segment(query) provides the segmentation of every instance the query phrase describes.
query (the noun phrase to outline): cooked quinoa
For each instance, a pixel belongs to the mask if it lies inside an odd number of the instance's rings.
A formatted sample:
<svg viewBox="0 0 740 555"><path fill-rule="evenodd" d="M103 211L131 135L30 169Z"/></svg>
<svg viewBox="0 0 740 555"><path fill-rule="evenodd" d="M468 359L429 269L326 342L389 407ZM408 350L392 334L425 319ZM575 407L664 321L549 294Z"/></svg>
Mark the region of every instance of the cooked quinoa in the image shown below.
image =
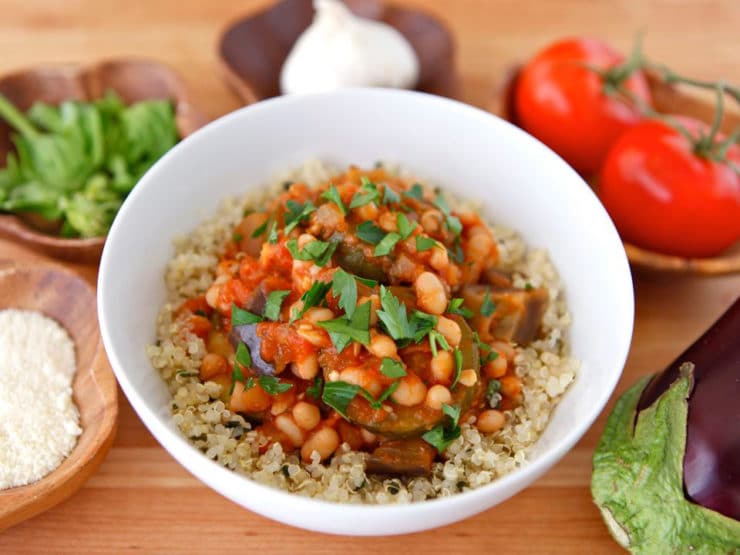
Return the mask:
<svg viewBox="0 0 740 555"><path fill-rule="evenodd" d="M175 255L167 266L165 278L169 298L158 317L155 345L148 346L147 354L167 384L172 395L171 407L174 421L185 437L208 457L233 470L261 483L303 495L336 502L359 503L405 503L446 496L485 485L527 463L527 454L547 425L552 411L576 375L579 365L568 353L567 335L570 319L558 275L544 250L530 249L514 231L495 225L491 226L499 252L498 268L510 272L515 287L544 287L549 295L549 303L543 316L540 337L525 347L515 346L514 371L523 384L521 405L504 412L507 421L500 431L484 435L473 424L475 416L460 424L463 433L444 452L444 462L435 462L430 477L391 478L365 473L366 452L352 451L345 442L329 461L322 463L316 451L310 463L302 463L298 454L286 454L278 441L270 445L240 414L230 411L220 398L223 386L213 381L201 382L198 376L202 360L206 353L204 341L184 327L174 316L175 311L185 300L205 293L214 281L216 268L224 248L247 209L261 207L286 180L299 180L311 185L325 181L336 173L317 162L312 162L275 183L275 188L242 198L225 200L216 214L196 227L190 235L175 240Z"/></svg>

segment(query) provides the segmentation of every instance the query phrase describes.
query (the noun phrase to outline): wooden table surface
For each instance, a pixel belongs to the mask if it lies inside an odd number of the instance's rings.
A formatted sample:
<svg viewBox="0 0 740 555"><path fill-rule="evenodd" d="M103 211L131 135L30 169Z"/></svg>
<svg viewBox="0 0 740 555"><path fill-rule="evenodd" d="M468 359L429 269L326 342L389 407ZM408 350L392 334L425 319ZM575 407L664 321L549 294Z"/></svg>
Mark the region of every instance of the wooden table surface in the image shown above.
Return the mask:
<svg viewBox="0 0 740 555"><path fill-rule="evenodd" d="M273 553L347 553L352 551L456 554L461 553L620 553L603 525L589 494L590 458L604 424L604 414L580 442L552 471L526 490L500 506L455 525L408 536L370 539L331 537L290 528L245 511L207 488L185 471L157 444L121 395L119 435L105 462L77 495L48 512L0 534L0 553L197 553L238 551ZM646 52L692 76L740 81L737 53L740 46L740 4L737 0L702 2L670 1L512 0L404 0L444 17L457 37L459 66L463 78L464 100L483 107L506 68L556 37L585 34L602 37L627 50L636 31L644 30ZM233 18L267 3L247 0L151 0L134 2L106 0L3 0L0 19L0 73L44 62L89 62L112 56L149 56L168 62L183 74L204 109L214 118L239 106L238 102L222 82L216 66L215 46L219 30ZM740 276L704 278L635 272L636 321L633 345L617 395L640 376L660 369L697 337L740 292ZM36 255L0 239L0 258L38 260ZM96 268L67 265L94 283Z"/></svg>

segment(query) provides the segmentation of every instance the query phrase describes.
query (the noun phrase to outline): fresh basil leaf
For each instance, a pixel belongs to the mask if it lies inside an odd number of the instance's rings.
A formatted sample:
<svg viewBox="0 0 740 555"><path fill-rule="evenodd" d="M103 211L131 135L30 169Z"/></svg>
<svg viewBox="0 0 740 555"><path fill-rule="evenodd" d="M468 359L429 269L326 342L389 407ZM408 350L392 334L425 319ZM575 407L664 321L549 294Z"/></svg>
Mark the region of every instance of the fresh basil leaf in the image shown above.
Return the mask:
<svg viewBox="0 0 740 555"><path fill-rule="evenodd" d="M331 185L328 190L321 194L321 198L325 199L337 205L343 215L347 215L347 210L335 185Z"/></svg>
<svg viewBox="0 0 740 555"><path fill-rule="evenodd" d="M394 232L389 232L376 246L374 252L374 256L384 256L390 254L393 250L396 244L401 240L401 236Z"/></svg>
<svg viewBox="0 0 740 555"><path fill-rule="evenodd" d="M362 240L373 245L377 245L385 237L385 233L381 228L371 221L364 221L357 226L356 231L356 235Z"/></svg>
<svg viewBox="0 0 740 555"><path fill-rule="evenodd" d="M321 398L324 403L331 407L344 417L347 417L346 412L350 403L361 389L359 386L340 381L334 381L325 383Z"/></svg>
<svg viewBox="0 0 740 555"><path fill-rule="evenodd" d="M384 357L381 364L380 368L380 372L384 375L388 377L394 378L398 378L408 375L402 363L398 361L388 357Z"/></svg>
<svg viewBox="0 0 740 555"><path fill-rule="evenodd" d="M417 252L423 252L429 250L437 245L437 241L429 237L424 236L420 235L416 235L416 248Z"/></svg>
<svg viewBox="0 0 740 555"><path fill-rule="evenodd" d="M316 210L315 205L309 200L302 204L293 200L287 200L286 205L288 210L285 214L285 221L286 223L284 233L286 236L297 226L302 222L307 220L312 212Z"/></svg>
<svg viewBox="0 0 740 555"><path fill-rule="evenodd" d="M232 307L231 320L232 326L236 326L259 323L263 321L262 317L249 311L240 308L234 303L232 303Z"/></svg>
<svg viewBox="0 0 740 555"><path fill-rule="evenodd" d="M274 396L289 390L293 387L293 384L289 383L280 382L279 378L275 376L261 375L257 379L258 383L263 390L269 394Z"/></svg>
<svg viewBox="0 0 740 555"><path fill-rule="evenodd" d="M280 316L280 311L283 300L292 292L289 290L277 290L269 293L264 310L264 317L273 321L277 321Z"/></svg>
<svg viewBox="0 0 740 555"><path fill-rule="evenodd" d="M491 288L487 289L482 303L479 310L482 316L487 317L492 315L496 308L496 304L492 300L490 294L490 289Z"/></svg>
<svg viewBox="0 0 740 555"><path fill-rule="evenodd" d="M333 295L339 298L338 306L344 310L347 318L352 318L356 307L358 294L357 291L357 285L354 277L340 268L333 274L332 291Z"/></svg>
<svg viewBox="0 0 740 555"><path fill-rule="evenodd" d="M401 238L405 240L410 236L417 225L416 222L410 221L406 215L402 213L397 213L397 225L399 234Z"/></svg>

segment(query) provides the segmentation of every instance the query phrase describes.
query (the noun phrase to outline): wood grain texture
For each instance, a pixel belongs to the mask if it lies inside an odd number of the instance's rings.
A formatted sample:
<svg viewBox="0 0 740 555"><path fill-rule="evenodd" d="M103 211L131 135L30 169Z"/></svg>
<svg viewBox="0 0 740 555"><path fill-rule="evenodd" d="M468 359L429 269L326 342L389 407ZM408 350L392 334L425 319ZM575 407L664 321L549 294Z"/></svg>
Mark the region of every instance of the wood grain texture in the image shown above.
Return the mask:
<svg viewBox="0 0 740 555"><path fill-rule="evenodd" d="M236 550L274 554L380 552L416 554L487 553L527 554L622 553L608 534L589 495L590 458L604 424L603 414L579 443L560 463L531 487L500 506L460 523L429 532L394 538L363 539L330 537L289 528L245 511L205 487L174 462L145 429L124 398L120 397L119 431L111 452L94 476L73 498L44 514L0 534L0 553L206 553ZM503 72L553 39L574 33L601 36L625 50L639 28L646 31L645 48L652 56L698 78L740 80L737 58L740 4L734 0L697 2L660 0L601 1L571 0L544 2L537 0L398 0L443 17L455 35L464 100L486 107ZM67 61L88 63L107 56L155 56L179 70L211 117L223 114L241 105L219 76L216 38L227 23L269 2L244 0L125 2L121 0L78 0L62 3L34 0L5 0L0 25L0 73L40 63ZM635 276L637 309L634 341L626 369L615 395L624 391L638 377L661 369L703 332L740 292L740 276L702 278L636 271ZM15 245L0 239L0 258L35 256ZM92 282L95 278L95 268L67 265Z"/></svg>
<svg viewBox="0 0 740 555"><path fill-rule="evenodd" d="M101 463L112 443L116 431L118 412L116 381L106 359L98 329L94 291L83 279L71 272L50 266L27 265L0 259L0 310L10 308L38 311L60 323L67 331L74 343L77 368L72 385L73 398L79 412L79 419L82 432L71 454L53 471L42 479L28 485L0 491L0 531L44 511L74 494Z"/></svg>

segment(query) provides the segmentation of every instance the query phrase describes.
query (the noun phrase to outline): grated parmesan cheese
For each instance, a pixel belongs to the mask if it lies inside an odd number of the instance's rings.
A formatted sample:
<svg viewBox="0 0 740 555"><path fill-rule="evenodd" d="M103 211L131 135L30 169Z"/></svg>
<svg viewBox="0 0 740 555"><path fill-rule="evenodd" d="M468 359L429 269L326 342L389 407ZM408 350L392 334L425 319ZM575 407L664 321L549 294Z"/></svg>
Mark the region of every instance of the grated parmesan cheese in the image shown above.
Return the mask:
<svg viewBox="0 0 740 555"><path fill-rule="evenodd" d="M23 485L39 480L58 467L73 449L81 432L78 411L72 399L72 381L76 367L74 344L67 331L55 321L37 312L8 309L0 311L0 490Z"/></svg>

